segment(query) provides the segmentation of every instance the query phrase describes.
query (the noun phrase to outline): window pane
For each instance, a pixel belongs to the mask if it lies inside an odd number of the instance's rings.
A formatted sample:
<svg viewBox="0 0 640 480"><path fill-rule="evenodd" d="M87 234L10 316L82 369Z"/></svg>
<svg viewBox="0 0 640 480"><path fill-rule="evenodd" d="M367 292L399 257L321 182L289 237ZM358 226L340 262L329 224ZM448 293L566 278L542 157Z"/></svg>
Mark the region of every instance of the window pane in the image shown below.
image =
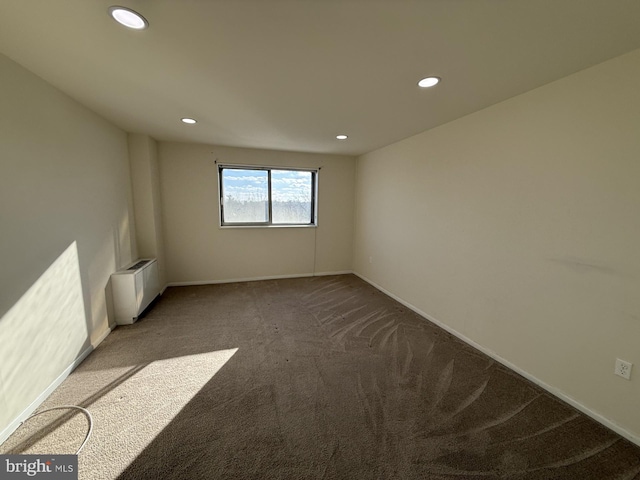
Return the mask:
<svg viewBox="0 0 640 480"><path fill-rule="evenodd" d="M223 168L222 173L222 190L224 201L224 214L223 223L245 223L268 222L268 172L261 170L233 169Z"/></svg>
<svg viewBox="0 0 640 480"><path fill-rule="evenodd" d="M296 171L272 170L272 212L273 218L272 223L277 224L310 224L312 221L312 185L313 177L312 172L304 171Z"/></svg>

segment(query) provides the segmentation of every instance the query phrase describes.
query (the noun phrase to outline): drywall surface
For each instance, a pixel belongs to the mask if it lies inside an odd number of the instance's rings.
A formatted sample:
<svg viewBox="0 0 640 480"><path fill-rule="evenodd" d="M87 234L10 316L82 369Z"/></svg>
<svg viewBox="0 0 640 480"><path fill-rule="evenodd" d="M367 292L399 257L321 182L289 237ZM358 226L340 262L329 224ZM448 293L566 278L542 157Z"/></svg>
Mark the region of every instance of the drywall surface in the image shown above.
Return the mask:
<svg viewBox="0 0 640 480"><path fill-rule="evenodd" d="M640 49L448 124L357 158L356 222L354 244L354 271L440 322L639 438L640 434L640 221ZM631 382L613 374L616 356L636 364Z"/></svg>
<svg viewBox="0 0 640 480"><path fill-rule="evenodd" d="M131 261L135 253L132 230L130 181L126 134L4 56L0 55L0 146L0 266L0 433L22 413L76 360L109 331L106 289L111 272Z"/></svg>
<svg viewBox="0 0 640 480"><path fill-rule="evenodd" d="M147 135L128 133L129 156L131 169L131 178L135 218L137 247L138 255L142 258L157 258L159 281L162 289L166 284L164 245L162 218L159 169L157 150L157 142Z"/></svg>
<svg viewBox="0 0 640 480"><path fill-rule="evenodd" d="M195 144L159 142L161 190L168 283L210 282L269 277L318 274L351 270L353 229L355 159L351 157L237 148ZM216 159L219 163L230 164L309 168L321 168L319 174L318 227L220 228Z"/></svg>

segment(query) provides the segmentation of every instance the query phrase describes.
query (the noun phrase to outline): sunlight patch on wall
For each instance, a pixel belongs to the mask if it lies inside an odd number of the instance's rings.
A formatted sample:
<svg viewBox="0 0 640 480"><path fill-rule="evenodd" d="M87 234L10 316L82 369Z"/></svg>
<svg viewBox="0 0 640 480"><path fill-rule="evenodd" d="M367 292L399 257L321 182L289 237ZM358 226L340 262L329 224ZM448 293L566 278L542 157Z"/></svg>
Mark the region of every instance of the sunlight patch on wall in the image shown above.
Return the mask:
<svg viewBox="0 0 640 480"><path fill-rule="evenodd" d="M0 320L0 337L2 344L0 352L0 387L7 407L0 412L0 430L6 426L30 404L78 357L85 345L87 330L77 247L75 240L52 264Z"/></svg>

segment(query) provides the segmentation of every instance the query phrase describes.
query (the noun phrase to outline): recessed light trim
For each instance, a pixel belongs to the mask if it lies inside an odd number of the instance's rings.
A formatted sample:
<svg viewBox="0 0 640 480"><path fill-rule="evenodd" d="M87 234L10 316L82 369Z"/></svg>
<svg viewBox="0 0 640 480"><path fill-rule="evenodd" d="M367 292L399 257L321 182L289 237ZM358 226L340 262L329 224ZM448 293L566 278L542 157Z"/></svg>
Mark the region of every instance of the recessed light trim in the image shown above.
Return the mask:
<svg viewBox="0 0 640 480"><path fill-rule="evenodd" d="M131 9L120 6L111 6L108 10L111 17L120 24L128 28L136 30L143 30L149 27L149 22L140 14Z"/></svg>
<svg viewBox="0 0 640 480"><path fill-rule="evenodd" d="M197 122L195 119L186 117L185 118L181 118L181 121L186 124L196 124Z"/></svg>
<svg viewBox="0 0 640 480"><path fill-rule="evenodd" d="M422 79L418 82L418 86L422 88L429 88L434 86L438 84L442 80L438 77L432 76L431 77L427 77Z"/></svg>
<svg viewBox="0 0 640 480"><path fill-rule="evenodd" d="M347 135L343 134L338 134L340 135L336 135L336 139L341 140L345 140L349 137Z"/></svg>

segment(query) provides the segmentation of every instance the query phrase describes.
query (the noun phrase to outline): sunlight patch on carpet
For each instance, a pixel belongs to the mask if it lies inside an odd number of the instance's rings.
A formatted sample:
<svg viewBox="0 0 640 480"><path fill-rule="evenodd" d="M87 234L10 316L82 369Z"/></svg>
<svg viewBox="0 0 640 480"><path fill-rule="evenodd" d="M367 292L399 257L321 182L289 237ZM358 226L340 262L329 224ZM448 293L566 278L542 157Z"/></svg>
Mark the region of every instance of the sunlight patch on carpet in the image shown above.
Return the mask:
<svg viewBox="0 0 640 480"><path fill-rule="evenodd" d="M138 456L175 417L183 408L221 368L228 362L238 349L231 349L154 361L129 379L108 393L94 404L91 410L95 419L94 450L89 443L83 460L95 463L105 463L101 471L112 469L117 462L117 473L121 472ZM102 436L101 431L108 435Z"/></svg>
<svg viewBox="0 0 640 480"><path fill-rule="evenodd" d="M239 349L235 348L154 361L146 365L107 369L100 371L78 372L91 387L76 397L83 400L77 403L86 407L93 417L93 434L79 457L79 471L86 471L88 466L102 478L115 478L161 433L182 410L233 356ZM86 425L67 413L58 411L44 414L25 425L14 434L14 441L29 447L19 453L72 453L75 446L70 444L70 438L81 442L86 432ZM94 395L85 395L91 391Z"/></svg>

